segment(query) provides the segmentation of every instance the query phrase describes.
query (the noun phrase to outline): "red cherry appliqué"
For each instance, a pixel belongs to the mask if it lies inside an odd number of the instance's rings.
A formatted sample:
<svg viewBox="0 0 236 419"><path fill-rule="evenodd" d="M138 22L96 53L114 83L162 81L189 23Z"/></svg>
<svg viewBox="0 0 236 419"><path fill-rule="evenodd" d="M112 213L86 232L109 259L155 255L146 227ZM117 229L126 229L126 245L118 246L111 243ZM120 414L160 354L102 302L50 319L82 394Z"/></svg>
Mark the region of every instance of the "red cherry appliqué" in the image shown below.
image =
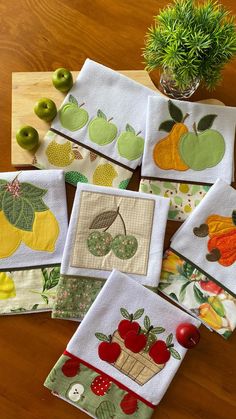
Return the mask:
<svg viewBox="0 0 236 419"><path fill-rule="evenodd" d="M93 381L90 387L93 393L98 396L104 396L108 391L111 386L112 383L109 378L105 375L98 375Z"/></svg>
<svg viewBox="0 0 236 419"><path fill-rule="evenodd" d="M78 373L80 370L80 364L78 360L74 359L68 359L64 364L62 367L62 371L65 376L68 377L73 377L78 374Z"/></svg>
<svg viewBox="0 0 236 419"><path fill-rule="evenodd" d="M138 408L138 401L136 397L133 394L129 393L123 397L123 398L120 404L120 406L122 410L125 414L130 415L136 412Z"/></svg>

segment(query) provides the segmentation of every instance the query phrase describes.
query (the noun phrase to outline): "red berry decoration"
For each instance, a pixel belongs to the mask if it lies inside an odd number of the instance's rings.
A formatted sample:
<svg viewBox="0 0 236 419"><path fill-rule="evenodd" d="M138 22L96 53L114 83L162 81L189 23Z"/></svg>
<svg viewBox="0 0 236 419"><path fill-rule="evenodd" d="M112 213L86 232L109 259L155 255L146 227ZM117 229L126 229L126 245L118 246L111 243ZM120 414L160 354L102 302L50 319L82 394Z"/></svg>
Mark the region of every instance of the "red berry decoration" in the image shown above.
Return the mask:
<svg viewBox="0 0 236 419"><path fill-rule="evenodd" d="M170 358L171 354L167 345L166 342L162 341L163 340L159 340L153 344L149 352L150 357L152 358L155 363L159 364L163 364L167 362Z"/></svg>
<svg viewBox="0 0 236 419"><path fill-rule="evenodd" d="M62 367L62 370L63 374L67 377L73 377L77 375L80 370L80 364L78 360L74 359L68 359L64 364Z"/></svg>
<svg viewBox="0 0 236 419"><path fill-rule="evenodd" d="M191 349L195 347L198 343L200 339L200 333L197 327L190 323L180 323L176 330L176 338L179 344L183 346L184 348Z"/></svg>
<svg viewBox="0 0 236 419"><path fill-rule="evenodd" d="M121 352L121 348L119 344L115 342L103 342L99 344L98 351L99 358L109 363L114 363L118 358Z"/></svg>
<svg viewBox="0 0 236 419"><path fill-rule="evenodd" d="M124 339L127 333L132 330L136 332L136 333L138 332L140 327L138 323L136 322L132 322L132 320L123 320L119 323L118 327L118 331L120 336Z"/></svg>
<svg viewBox="0 0 236 419"><path fill-rule="evenodd" d="M105 375L98 375L93 381L90 387L93 393L98 396L104 396L108 391L112 383L109 378Z"/></svg>
<svg viewBox="0 0 236 419"><path fill-rule="evenodd" d="M120 406L122 410L125 414L130 415L136 412L138 408L138 401L136 397L133 394L129 393L123 397L123 398L120 404Z"/></svg>
<svg viewBox="0 0 236 419"><path fill-rule="evenodd" d="M131 350L132 352L137 353L141 351L145 348L147 341L147 336L142 333L140 333L140 334L133 330L132 330L128 332L125 337L124 343L127 349Z"/></svg>

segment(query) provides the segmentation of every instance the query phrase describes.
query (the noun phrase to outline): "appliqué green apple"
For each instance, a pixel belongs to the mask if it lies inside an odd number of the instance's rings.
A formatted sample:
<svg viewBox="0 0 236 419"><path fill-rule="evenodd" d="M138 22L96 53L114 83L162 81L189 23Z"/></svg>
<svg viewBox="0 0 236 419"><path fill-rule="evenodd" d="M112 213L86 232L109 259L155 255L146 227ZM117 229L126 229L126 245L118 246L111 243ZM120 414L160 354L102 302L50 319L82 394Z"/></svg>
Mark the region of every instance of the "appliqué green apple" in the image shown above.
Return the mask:
<svg viewBox="0 0 236 419"><path fill-rule="evenodd" d="M142 156L144 147L144 139L138 135L141 133L139 131L136 135L134 128L127 124L126 127L126 132L121 133L119 137L118 138L117 143L118 151L120 156L125 158L130 161L135 160Z"/></svg>
<svg viewBox="0 0 236 419"><path fill-rule="evenodd" d="M52 77L52 82L55 88L64 93L69 91L73 85L73 80L72 73L68 70L64 68L59 68L55 70Z"/></svg>
<svg viewBox="0 0 236 419"><path fill-rule="evenodd" d="M117 129L116 125L110 122L113 118L107 119L106 115L99 109L97 113L97 117L92 120L89 124L89 137L91 141L99 145L106 145L112 142L115 138L117 134Z"/></svg>
<svg viewBox="0 0 236 419"><path fill-rule="evenodd" d="M94 232L90 233L87 239L87 245L90 252L95 256L104 256L109 253L111 249L112 237L110 233L106 232L92 231Z"/></svg>
<svg viewBox="0 0 236 419"><path fill-rule="evenodd" d="M35 103L34 110L35 113L39 118L48 122L52 121L55 117L57 113L57 109L55 104L51 99L47 98L41 98Z"/></svg>
<svg viewBox="0 0 236 419"><path fill-rule="evenodd" d="M182 159L192 170L198 171L213 167L217 165L222 159L225 153L225 142L224 138L221 133L214 129L210 129L217 115L206 115L199 121L198 125L194 122L193 126L194 132L190 132L183 134L180 140L179 145L179 152Z"/></svg>
<svg viewBox="0 0 236 419"><path fill-rule="evenodd" d="M71 95L69 97L69 102L62 106L62 107L59 111L59 118L62 126L70 131L76 131L84 127L86 124L88 120L89 116L88 117L88 112L84 109L81 107L85 104L78 105L76 98Z"/></svg>
<svg viewBox="0 0 236 419"><path fill-rule="evenodd" d="M31 126L23 126L17 131L16 135L16 139L18 144L21 148L31 151L30 150L36 149L39 143L39 135L36 129Z"/></svg>

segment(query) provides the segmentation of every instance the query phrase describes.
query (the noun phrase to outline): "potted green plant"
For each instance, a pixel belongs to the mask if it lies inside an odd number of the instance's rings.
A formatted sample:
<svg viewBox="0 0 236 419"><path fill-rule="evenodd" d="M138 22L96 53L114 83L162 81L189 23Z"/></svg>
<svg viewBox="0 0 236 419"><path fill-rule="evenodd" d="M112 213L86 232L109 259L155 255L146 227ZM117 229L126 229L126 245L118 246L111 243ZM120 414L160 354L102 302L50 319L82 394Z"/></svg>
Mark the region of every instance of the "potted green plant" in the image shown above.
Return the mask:
<svg viewBox="0 0 236 419"><path fill-rule="evenodd" d="M216 1L209 0L202 3L198 3L194 0L174 0L172 4L162 9L159 14L155 18L155 23L148 31L143 55L145 59L147 72L157 69L162 69L160 81L161 88L167 95L178 99L190 97L197 88L200 82L203 82L207 89L213 89L219 82L221 78L221 73L224 66L236 53L236 28L234 18L223 6Z"/></svg>

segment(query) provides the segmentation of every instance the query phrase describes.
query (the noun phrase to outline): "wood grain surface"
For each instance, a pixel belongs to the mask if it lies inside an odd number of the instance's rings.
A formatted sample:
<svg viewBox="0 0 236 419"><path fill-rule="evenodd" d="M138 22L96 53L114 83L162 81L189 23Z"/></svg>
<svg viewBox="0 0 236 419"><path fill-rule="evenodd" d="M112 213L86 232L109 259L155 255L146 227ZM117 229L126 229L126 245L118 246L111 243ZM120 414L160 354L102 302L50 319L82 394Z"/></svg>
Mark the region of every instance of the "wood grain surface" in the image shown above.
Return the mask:
<svg viewBox="0 0 236 419"><path fill-rule="evenodd" d="M158 12L159 8L167 4L168 0L68 0L9 0L0 2L0 52L1 90L0 111L1 115L0 150L0 171L15 170L11 165L11 72L51 71L61 66L71 69L80 69L87 56L115 69L134 70L144 68L141 52L147 27L152 23L152 17ZM1 354L0 377L1 419L59 419L86 418L87 416L72 406L52 396L43 386L44 379L62 352L77 327L75 322L50 319L50 313L0 317L0 348ZM236 332L228 342L201 326L201 342L197 348L189 352L154 415L154 419L231 419L235 418L236 404L235 392L236 388L236 364L235 360ZM198 100L208 97L214 97L222 101L227 105L236 106L236 61L227 65L224 71L222 84L212 93L208 93L201 87L191 100ZM171 236L180 224L173 222L168 222L165 244L167 248ZM71 209L75 188L67 186L68 207ZM224 4L236 14L236 2L232 0L221 0ZM137 189L139 173L135 173L132 183L132 189ZM154 81L158 81L158 74L150 75Z"/></svg>

